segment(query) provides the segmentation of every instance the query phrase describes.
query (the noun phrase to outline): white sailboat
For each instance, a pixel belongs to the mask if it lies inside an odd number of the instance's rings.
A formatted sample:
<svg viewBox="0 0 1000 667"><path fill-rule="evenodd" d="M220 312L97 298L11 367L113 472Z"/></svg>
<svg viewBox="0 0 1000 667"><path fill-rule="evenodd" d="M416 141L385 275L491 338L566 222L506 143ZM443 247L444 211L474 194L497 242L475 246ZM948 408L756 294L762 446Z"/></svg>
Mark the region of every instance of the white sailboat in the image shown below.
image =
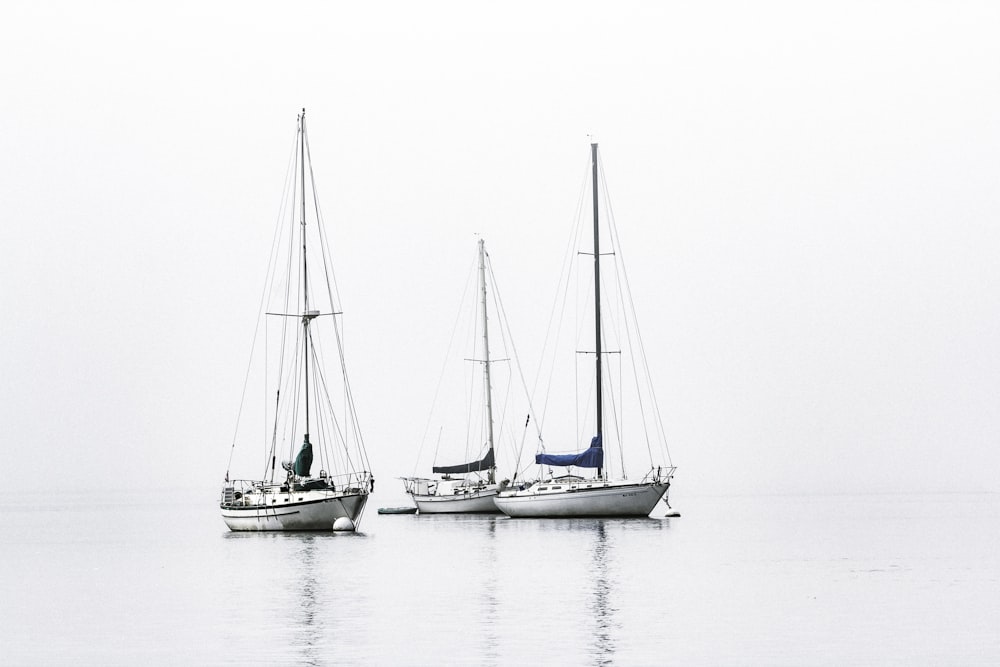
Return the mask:
<svg viewBox="0 0 1000 667"><path fill-rule="evenodd" d="M232 479L227 468L220 505L223 520L232 531L283 531L355 529L374 485L360 433L346 372L330 253L316 195L304 111L298 118L295 159L290 164L285 200L289 213L278 223L271 259L240 410L241 417L252 375L264 383L264 473L257 479ZM252 373L261 323L266 343L274 343L277 351L266 350L260 371ZM311 225L307 220L307 165L315 214ZM239 416L228 464L231 469L240 433ZM276 470L278 451L289 451L289 458ZM333 397L340 392L342 415L337 416ZM311 248L320 261L310 262L308 252ZM335 360L328 365L323 346L330 346L326 353Z"/></svg>
<svg viewBox="0 0 1000 667"><path fill-rule="evenodd" d="M506 486L506 482L496 482L496 470L490 349L487 310L486 252L484 242L481 238L478 243L479 283L481 299L480 309L482 317L482 357L485 417L487 435L486 452L483 458L468 463L432 467L432 472L443 476L438 478L403 477L405 489L421 513L499 513L494 503L497 493Z"/></svg>
<svg viewBox="0 0 1000 667"><path fill-rule="evenodd" d="M601 312L601 264L597 143L592 143L591 148L593 206L593 287L595 332L593 353L596 359L594 385L596 401L596 432L586 450L567 454L537 453L534 463L549 470L532 482L520 484L498 494L494 502L501 511L511 517L647 517L658 502L667 495L675 467L669 463L669 452L666 465L654 465L652 459L647 473L640 480L629 480L623 472L620 477L612 478L605 469L605 439L603 357L611 352L604 351ZM552 474L552 467L577 468L596 471L591 477L570 472L559 476Z"/></svg>

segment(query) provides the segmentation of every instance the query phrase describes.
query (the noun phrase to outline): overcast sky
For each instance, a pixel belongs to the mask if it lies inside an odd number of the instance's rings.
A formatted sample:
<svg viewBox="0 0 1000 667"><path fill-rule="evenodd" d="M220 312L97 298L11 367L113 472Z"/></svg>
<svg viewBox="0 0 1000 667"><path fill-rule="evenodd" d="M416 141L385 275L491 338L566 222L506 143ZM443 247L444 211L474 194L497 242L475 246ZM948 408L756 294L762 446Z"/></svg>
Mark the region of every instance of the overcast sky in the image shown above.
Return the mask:
<svg viewBox="0 0 1000 667"><path fill-rule="evenodd" d="M189 487L213 499L225 469L266 259L299 108L307 107L314 165L337 266L353 387L375 474L385 483L411 471L477 233L486 238L520 350L529 363L538 356L593 134L599 143L677 474L673 494L993 490L1000 457L1000 12L995 2L656 3L198 3L6 2L0 32L0 441L5 478L19 490L56 475L79 486Z"/></svg>

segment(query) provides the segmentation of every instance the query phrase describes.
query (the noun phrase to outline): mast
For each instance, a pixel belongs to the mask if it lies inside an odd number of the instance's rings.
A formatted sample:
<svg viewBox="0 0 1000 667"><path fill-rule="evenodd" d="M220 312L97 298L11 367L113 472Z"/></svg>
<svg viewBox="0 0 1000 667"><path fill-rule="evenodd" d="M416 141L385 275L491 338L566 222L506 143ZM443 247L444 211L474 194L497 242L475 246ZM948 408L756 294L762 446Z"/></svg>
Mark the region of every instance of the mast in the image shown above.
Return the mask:
<svg viewBox="0 0 1000 667"><path fill-rule="evenodd" d="M592 160L594 248L595 314L596 385L596 427L598 442L603 447L602 429L603 427L602 364L601 317L600 308L601 301L600 294L600 257L599 234L598 191L598 170L597 155L598 143L591 143ZM597 473L598 479L602 477L602 468L598 467Z"/></svg>
<svg viewBox="0 0 1000 667"><path fill-rule="evenodd" d="M301 192L301 226L302 248L303 284L304 308L302 321L304 338L304 343L303 347L305 356L304 374L305 388L305 443L309 443L309 369L310 347L309 324L310 317L309 308L307 269L306 238L305 162L305 111L303 107L300 119L300 164Z"/></svg>
<svg viewBox="0 0 1000 667"><path fill-rule="evenodd" d="M494 441L492 407L489 346L488 336L487 297L485 269L485 258L484 239L479 239L479 265L481 289L484 357L484 375L486 398L488 432L489 454L492 458L494 447ZM490 467L488 480L491 484L495 482L495 464Z"/></svg>

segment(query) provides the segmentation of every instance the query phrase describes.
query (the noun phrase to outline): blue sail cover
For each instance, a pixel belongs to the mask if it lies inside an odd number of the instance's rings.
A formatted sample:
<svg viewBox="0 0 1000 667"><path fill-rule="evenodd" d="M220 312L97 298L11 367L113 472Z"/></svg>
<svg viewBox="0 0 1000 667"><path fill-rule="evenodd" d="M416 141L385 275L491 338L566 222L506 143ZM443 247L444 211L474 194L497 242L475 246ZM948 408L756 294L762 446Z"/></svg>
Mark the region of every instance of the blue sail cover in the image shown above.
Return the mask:
<svg viewBox="0 0 1000 667"><path fill-rule="evenodd" d="M603 468L603 456L602 439L599 435L592 438L590 447L582 452L574 454L536 454L536 464L543 465L568 466L574 466L586 468Z"/></svg>
<svg viewBox="0 0 1000 667"><path fill-rule="evenodd" d="M481 460L463 464L448 466L434 466L432 469L433 473L440 474L462 474L487 470L495 466L494 452L492 447L485 457Z"/></svg>
<svg viewBox="0 0 1000 667"><path fill-rule="evenodd" d="M313 456L312 447L307 435L306 435L302 446L295 459L293 467L294 474L303 477L308 477L310 473Z"/></svg>

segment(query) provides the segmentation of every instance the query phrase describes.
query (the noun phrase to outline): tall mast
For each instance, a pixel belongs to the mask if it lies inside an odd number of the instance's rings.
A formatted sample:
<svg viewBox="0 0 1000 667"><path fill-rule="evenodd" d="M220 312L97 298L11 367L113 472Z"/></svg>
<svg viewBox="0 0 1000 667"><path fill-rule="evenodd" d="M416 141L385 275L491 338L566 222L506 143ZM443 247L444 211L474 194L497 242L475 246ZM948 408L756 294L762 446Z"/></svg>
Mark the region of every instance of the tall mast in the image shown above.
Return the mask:
<svg viewBox="0 0 1000 667"><path fill-rule="evenodd" d="M305 442L308 442L310 426L309 421L309 366L310 348L309 323L310 319L307 274L306 235L305 165L305 110L303 107L300 119L300 158L301 198L301 225L304 309L302 323L303 327L304 341L303 347L305 356L304 374L305 386Z"/></svg>
<svg viewBox="0 0 1000 667"><path fill-rule="evenodd" d="M494 444L490 368L490 358L488 336L487 298L485 267L485 258L484 239L479 239L479 264L482 304L483 343L484 351L484 375L486 398L488 432L489 454L493 456ZM495 464L490 468L488 480L491 484L495 482Z"/></svg>
<svg viewBox="0 0 1000 667"><path fill-rule="evenodd" d="M603 446L602 430L603 426L602 367L601 317L600 308L600 257L599 234L598 191L598 170L597 155L598 143L591 143L592 157L594 249L595 315L596 384L596 416L597 422L596 427L598 442ZM598 467L598 478L602 477L602 468Z"/></svg>

